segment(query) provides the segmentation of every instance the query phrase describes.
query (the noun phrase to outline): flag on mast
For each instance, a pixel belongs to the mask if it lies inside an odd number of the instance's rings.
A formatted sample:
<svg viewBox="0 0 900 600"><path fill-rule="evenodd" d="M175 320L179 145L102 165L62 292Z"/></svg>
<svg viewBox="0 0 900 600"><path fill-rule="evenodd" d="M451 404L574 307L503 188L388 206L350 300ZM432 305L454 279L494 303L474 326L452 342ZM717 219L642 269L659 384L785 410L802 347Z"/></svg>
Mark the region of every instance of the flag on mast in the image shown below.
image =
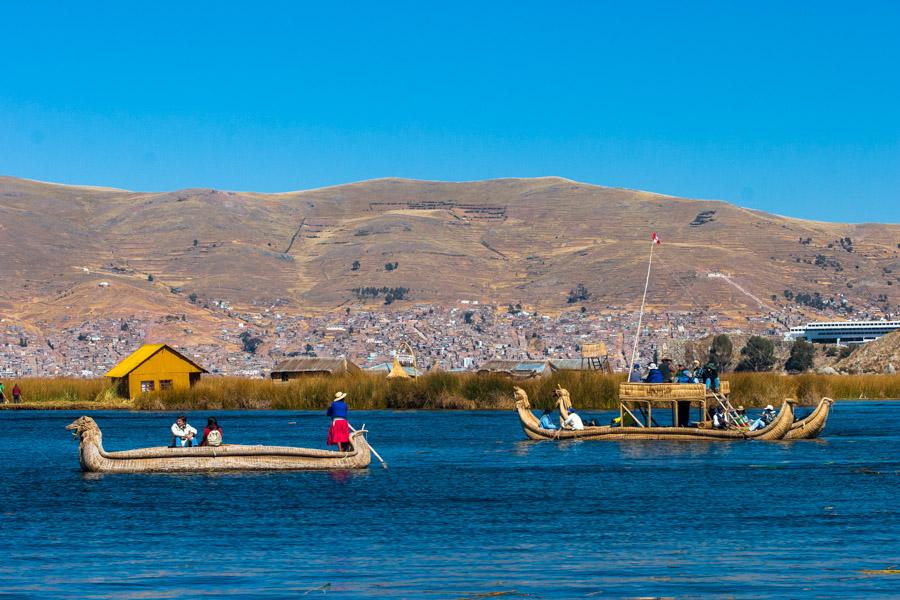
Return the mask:
<svg viewBox="0 0 900 600"><path fill-rule="evenodd" d="M653 231L651 240L652 238L653 243L657 244L661 244L661 241L657 234L657 232L654 232Z"/></svg>

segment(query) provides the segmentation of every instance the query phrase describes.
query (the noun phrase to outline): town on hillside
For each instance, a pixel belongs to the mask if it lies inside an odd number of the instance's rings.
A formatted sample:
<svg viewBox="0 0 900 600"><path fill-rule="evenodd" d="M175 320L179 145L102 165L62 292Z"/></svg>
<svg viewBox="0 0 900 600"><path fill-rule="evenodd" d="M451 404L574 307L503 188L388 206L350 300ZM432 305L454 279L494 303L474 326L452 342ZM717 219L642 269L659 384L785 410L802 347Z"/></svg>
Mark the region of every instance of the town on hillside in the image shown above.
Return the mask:
<svg viewBox="0 0 900 600"><path fill-rule="evenodd" d="M616 370L625 370L634 342L638 317L637 311L613 306L600 310L579 307L556 314L544 314L516 305L490 305L462 299L453 306L419 304L387 311L363 307L350 307L320 315L309 316L282 314L275 307L254 312L240 312L224 302L215 303L223 324L210 339L193 342L192 321L185 315L137 315L127 318L97 318L62 327L39 324L39 332L5 317L0 323L0 377L100 376L144 343L182 341L171 345L205 365L212 374L266 378L279 361L293 357L347 358L365 369L389 363L406 342L416 354L418 369L474 370L491 360L579 359L582 345L603 342L609 351L609 365ZM808 320L808 314L789 310L739 318L704 311L684 312L651 309L643 316L638 360L645 363L660 352L684 357L683 344L719 333L757 335L781 339L789 335L790 328ZM879 318L883 316L859 311L856 318ZM822 312L821 320L838 319L841 315Z"/></svg>

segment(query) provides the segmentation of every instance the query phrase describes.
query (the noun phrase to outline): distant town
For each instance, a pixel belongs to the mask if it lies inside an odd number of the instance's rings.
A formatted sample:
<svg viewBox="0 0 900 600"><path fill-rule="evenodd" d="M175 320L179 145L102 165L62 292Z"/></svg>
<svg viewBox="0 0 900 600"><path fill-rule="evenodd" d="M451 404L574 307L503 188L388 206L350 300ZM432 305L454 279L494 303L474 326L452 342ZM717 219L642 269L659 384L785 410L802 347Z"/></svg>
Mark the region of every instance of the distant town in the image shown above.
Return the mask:
<svg viewBox="0 0 900 600"><path fill-rule="evenodd" d="M519 305L489 305L462 299L453 306L418 304L389 311L351 306L321 316L284 315L274 308L253 312L234 311L225 300L213 304L224 325L214 335L215 342L191 343L192 325L187 315L142 316L94 319L62 328L42 324L43 337L8 319L0 321L0 377L60 376L99 377L146 341L170 343L165 339L148 339L148 330L177 329L184 343L172 345L216 374L255 377L266 377L277 362L285 358L302 356L345 357L365 369L391 361L404 341L413 348L419 369L474 370L489 360L579 359L582 344L602 342L608 347L610 367L623 371L630 355L638 319L637 311L611 306L603 310L581 307L551 315L527 310ZM639 356L646 357L673 349L685 341L699 339L718 333L761 335L782 338L789 335L789 328L809 320L809 312L790 309L737 319L714 313L653 311L644 314ZM857 311L856 319L883 318L873 306L872 312ZM847 316L823 311L815 316L820 320L839 320Z"/></svg>

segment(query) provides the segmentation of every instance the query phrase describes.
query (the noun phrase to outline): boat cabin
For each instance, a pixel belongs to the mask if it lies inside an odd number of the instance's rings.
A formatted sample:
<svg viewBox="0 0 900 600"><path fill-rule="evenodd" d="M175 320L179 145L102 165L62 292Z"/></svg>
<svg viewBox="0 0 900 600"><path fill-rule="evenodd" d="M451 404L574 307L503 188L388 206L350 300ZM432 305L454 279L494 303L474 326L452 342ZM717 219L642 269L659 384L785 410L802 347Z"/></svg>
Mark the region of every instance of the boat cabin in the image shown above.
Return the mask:
<svg viewBox="0 0 900 600"><path fill-rule="evenodd" d="M642 427L660 426L654 421L653 412L671 413L671 427L688 427L692 422L703 428L711 427L709 408L716 408L721 402L726 408L730 408L727 397L730 391L728 381L721 381L718 394L714 394L706 389L705 384L659 383L623 383L619 384L620 415L621 423Z"/></svg>

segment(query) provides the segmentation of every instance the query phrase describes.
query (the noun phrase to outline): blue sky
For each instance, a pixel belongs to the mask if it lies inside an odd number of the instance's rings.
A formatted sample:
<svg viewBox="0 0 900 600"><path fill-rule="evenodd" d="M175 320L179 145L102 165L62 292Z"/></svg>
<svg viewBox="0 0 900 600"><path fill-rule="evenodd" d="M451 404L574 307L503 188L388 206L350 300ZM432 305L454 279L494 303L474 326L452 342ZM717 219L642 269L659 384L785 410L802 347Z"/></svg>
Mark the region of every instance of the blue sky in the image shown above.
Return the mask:
<svg viewBox="0 0 900 600"><path fill-rule="evenodd" d="M388 176L448 180L555 175L597 184L641 189L688 197L721 199L782 214L820 220L900 222L900 3L733 2L456 2L407 2L234 3L220 2L7 2L0 9L0 173L51 181L151 190L202 187L239 190L286 191Z"/></svg>

